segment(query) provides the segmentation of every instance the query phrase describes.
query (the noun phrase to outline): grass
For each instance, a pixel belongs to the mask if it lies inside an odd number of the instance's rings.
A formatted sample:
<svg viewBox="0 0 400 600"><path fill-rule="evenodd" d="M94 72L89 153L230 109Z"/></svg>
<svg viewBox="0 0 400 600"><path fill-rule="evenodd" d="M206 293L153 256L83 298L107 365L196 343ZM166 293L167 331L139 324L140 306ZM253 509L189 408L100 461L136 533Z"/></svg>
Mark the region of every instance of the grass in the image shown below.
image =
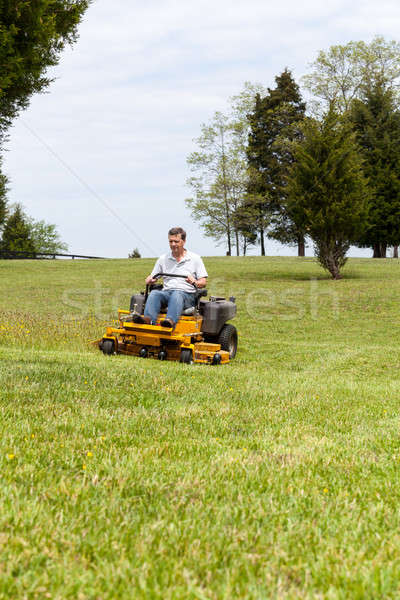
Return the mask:
<svg viewBox="0 0 400 600"><path fill-rule="evenodd" d="M104 599L113 598L207 599L326 598L400 598L400 367L398 305L400 292L399 261L350 259L341 282L329 280L311 258L206 258L211 293L237 296L240 345L236 360L224 367L191 366L120 356L106 357L87 342L99 337L119 306L126 307L152 266L152 260L66 261L0 261L0 451L1 481L0 543L1 547L0 598Z"/></svg>

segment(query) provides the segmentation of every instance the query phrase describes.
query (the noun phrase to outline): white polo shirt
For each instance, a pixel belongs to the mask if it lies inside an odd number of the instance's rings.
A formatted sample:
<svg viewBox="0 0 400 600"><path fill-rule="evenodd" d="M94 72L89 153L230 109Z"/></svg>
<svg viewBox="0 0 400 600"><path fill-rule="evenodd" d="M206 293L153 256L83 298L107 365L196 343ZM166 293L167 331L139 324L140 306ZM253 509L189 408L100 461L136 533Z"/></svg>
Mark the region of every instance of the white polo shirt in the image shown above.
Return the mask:
<svg viewBox="0 0 400 600"><path fill-rule="evenodd" d="M151 274L152 277L159 273L167 273L183 275L187 276L192 275L196 280L208 276L202 258L198 255L187 250L185 256L178 262L173 256L171 252L163 255L157 260ZM163 290L169 290L176 289L191 293L195 293L195 288L183 278L173 277L163 277Z"/></svg>

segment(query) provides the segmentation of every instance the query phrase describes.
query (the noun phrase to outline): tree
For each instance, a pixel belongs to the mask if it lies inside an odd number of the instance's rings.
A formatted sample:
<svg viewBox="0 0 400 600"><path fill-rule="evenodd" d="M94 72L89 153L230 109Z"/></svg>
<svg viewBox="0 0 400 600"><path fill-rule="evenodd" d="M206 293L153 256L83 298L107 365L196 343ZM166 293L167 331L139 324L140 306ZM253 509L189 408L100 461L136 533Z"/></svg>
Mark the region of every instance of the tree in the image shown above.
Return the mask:
<svg viewBox="0 0 400 600"><path fill-rule="evenodd" d="M301 134L299 123L304 120L306 105L302 100L298 86L294 80L290 71L286 68L280 75L275 78L276 88L268 90L267 94L262 98L257 95L253 112L249 116L250 130L247 154L248 162L252 175L249 180L248 193L254 206L258 205L255 211L258 215L257 223L260 228L258 231L261 245L261 255L265 254L264 242L265 224L273 221L275 226L268 236L288 242L295 243L304 248L304 234L293 220L293 216L288 213L286 202L285 178L293 159L291 152L291 147L286 141L298 139ZM259 219L262 214L264 219Z"/></svg>
<svg viewBox="0 0 400 600"><path fill-rule="evenodd" d="M262 188L262 175L253 168L248 166L247 173L247 177L246 192L243 197L243 199L235 214L235 220L243 238L244 247L255 244L259 241L261 249L261 255L265 256L265 235L271 222L271 213L266 208L265 196L260 191Z"/></svg>
<svg viewBox="0 0 400 600"><path fill-rule="evenodd" d="M46 70L58 63L60 53L67 44L72 44L77 38L77 27L85 11L92 0L1 0L0 6L0 153L3 149L8 128L19 112L27 107L33 94L44 91L53 80L46 75ZM6 178L0 171L0 228L4 217L6 190Z"/></svg>
<svg viewBox="0 0 400 600"><path fill-rule="evenodd" d="M128 258L132 259L137 258L141 258L141 255L139 249L137 247L132 251L133 252L128 254Z"/></svg>
<svg viewBox="0 0 400 600"><path fill-rule="evenodd" d="M7 192L7 177L0 172L0 233L4 225L7 215L7 202L6 198ZM1 157L0 159L0 170L1 168Z"/></svg>
<svg viewBox="0 0 400 600"><path fill-rule="evenodd" d="M365 171L368 178L372 193L369 226L357 245L367 247L373 247L375 258L386 257L386 250L388 246L396 246L400 244L400 116L393 89L387 89L383 82L378 81L373 87L365 90L362 99L353 102L351 113L351 118L365 162Z"/></svg>
<svg viewBox="0 0 400 600"><path fill-rule="evenodd" d="M288 200L292 213L314 242L316 255L321 266L329 271L335 280L341 277L340 271L346 261L346 254L352 242L360 237L367 225L368 202L370 194L366 178L363 172L363 165L350 123L338 115L332 106L320 122L315 119L307 119L303 126L304 139L294 144L293 152L295 160L291 168L288 179Z"/></svg>
<svg viewBox="0 0 400 600"><path fill-rule="evenodd" d="M342 112L349 112L357 133L358 142L361 147L372 192L370 223L367 233L356 243L362 246L372 246L374 250L374 257L385 257L388 244L396 246L399 242L399 206L398 172L399 168L398 147L399 139L397 110L399 101L398 86L400 74L400 43L395 41L387 41L381 36L377 36L368 44L364 42L351 42L342 46L333 46L326 52L321 51L313 65L314 72L304 77L303 81L309 90L328 104L334 100Z"/></svg>
<svg viewBox="0 0 400 600"><path fill-rule="evenodd" d="M201 125L201 135L196 141L199 150L190 154L187 160L189 166L194 175L186 181L193 191L193 197L186 200L186 204L191 211L193 217L201 223L206 235L214 239L219 243L226 243L227 254L232 254L232 248L236 246L236 254L240 253L240 246L245 251L249 244L254 243L254 236L243 223L243 215L240 211L246 195L247 183L247 159L246 150L249 130L248 113L253 109L256 94L264 91L263 85L245 82L243 90L229 99L230 107L228 115L217 112L209 124Z"/></svg>
<svg viewBox="0 0 400 600"><path fill-rule="evenodd" d="M229 118L218 111L209 125L203 124L201 128L202 135L196 140L200 150L190 154L187 161L192 171L196 174L187 180L194 193L194 197L186 199L186 204L191 211L193 217L201 223L206 235L227 245L227 252L230 256L234 243L239 253L239 231L234 219L235 212L245 191L245 184L242 179L241 175L244 169L241 157L233 142L234 131Z"/></svg>
<svg viewBox="0 0 400 600"><path fill-rule="evenodd" d="M26 218L30 230L30 234L34 247L36 253L60 253L68 251L68 245L61 240L59 234L56 229L56 225L46 223L44 220L38 221Z"/></svg>
<svg viewBox="0 0 400 600"><path fill-rule="evenodd" d="M341 112L348 110L353 100L362 96L365 87L372 87L378 81L383 82L386 88L391 88L400 76L400 43L395 41L387 41L381 36L376 36L369 44L363 41L352 41L344 45L331 46L328 51L321 51L316 59L311 65L313 72L303 77L302 81L305 87L328 106L333 102Z"/></svg>
<svg viewBox="0 0 400 600"><path fill-rule="evenodd" d="M5 254L14 252L31 254L35 253L35 247L31 232L31 228L26 218L20 205L16 205L14 210L7 219L5 224L0 245L0 251Z"/></svg>
<svg viewBox="0 0 400 600"><path fill-rule="evenodd" d="M62 242L54 224L48 224L43 220L37 221L27 216L20 204L16 204L6 220L0 247L3 252L23 252L36 254L45 253L58 253L68 251L68 245Z"/></svg>
<svg viewBox="0 0 400 600"><path fill-rule="evenodd" d="M66 44L71 44L77 39L77 27L91 0L40 0L28 1L2 0L0 11L0 132L0 145L4 138L4 134L19 111L26 108L33 94L45 90L52 80L45 74L48 68L58 63L60 53Z"/></svg>

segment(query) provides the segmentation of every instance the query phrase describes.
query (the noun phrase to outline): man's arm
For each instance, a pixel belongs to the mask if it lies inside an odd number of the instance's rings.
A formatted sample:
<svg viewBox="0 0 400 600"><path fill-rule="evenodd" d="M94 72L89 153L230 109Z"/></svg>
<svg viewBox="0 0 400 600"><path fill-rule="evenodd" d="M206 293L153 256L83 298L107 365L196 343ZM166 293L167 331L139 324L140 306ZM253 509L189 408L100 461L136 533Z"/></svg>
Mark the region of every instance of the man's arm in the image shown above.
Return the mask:
<svg viewBox="0 0 400 600"><path fill-rule="evenodd" d="M196 269L194 275L190 274L187 278L187 281L192 284L197 288L204 288L207 284L207 280L208 274L206 270L205 266L201 257L197 257L196 264Z"/></svg>
<svg viewBox="0 0 400 600"><path fill-rule="evenodd" d="M158 280L154 278L154 275L159 273L162 272L161 257L156 261L156 262L154 267L151 273L146 279L145 281L146 285L148 285L156 282Z"/></svg>

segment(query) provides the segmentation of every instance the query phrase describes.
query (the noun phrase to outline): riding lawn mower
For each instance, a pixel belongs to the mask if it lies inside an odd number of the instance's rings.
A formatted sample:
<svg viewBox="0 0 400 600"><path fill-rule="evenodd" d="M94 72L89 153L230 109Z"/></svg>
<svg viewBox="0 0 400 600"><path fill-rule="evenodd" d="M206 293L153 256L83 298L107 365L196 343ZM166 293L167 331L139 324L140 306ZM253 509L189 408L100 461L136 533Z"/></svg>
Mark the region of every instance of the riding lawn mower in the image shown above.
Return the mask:
<svg viewBox="0 0 400 600"><path fill-rule="evenodd" d="M236 315L235 299L211 296L207 301L207 289L196 290L195 306L183 311L175 327L167 328L159 324L166 317L162 312L158 315L157 322L153 325L133 322L134 315L143 315L145 304L150 291L163 288L158 284L149 284L144 292L132 296L129 310L118 310L119 325L115 327L107 327L106 333L97 344L104 354L125 354L145 358L149 357L161 360L175 360L183 363L226 364L236 356L238 337L236 327L226 322ZM170 277L187 277L183 275L160 273L153 278Z"/></svg>

